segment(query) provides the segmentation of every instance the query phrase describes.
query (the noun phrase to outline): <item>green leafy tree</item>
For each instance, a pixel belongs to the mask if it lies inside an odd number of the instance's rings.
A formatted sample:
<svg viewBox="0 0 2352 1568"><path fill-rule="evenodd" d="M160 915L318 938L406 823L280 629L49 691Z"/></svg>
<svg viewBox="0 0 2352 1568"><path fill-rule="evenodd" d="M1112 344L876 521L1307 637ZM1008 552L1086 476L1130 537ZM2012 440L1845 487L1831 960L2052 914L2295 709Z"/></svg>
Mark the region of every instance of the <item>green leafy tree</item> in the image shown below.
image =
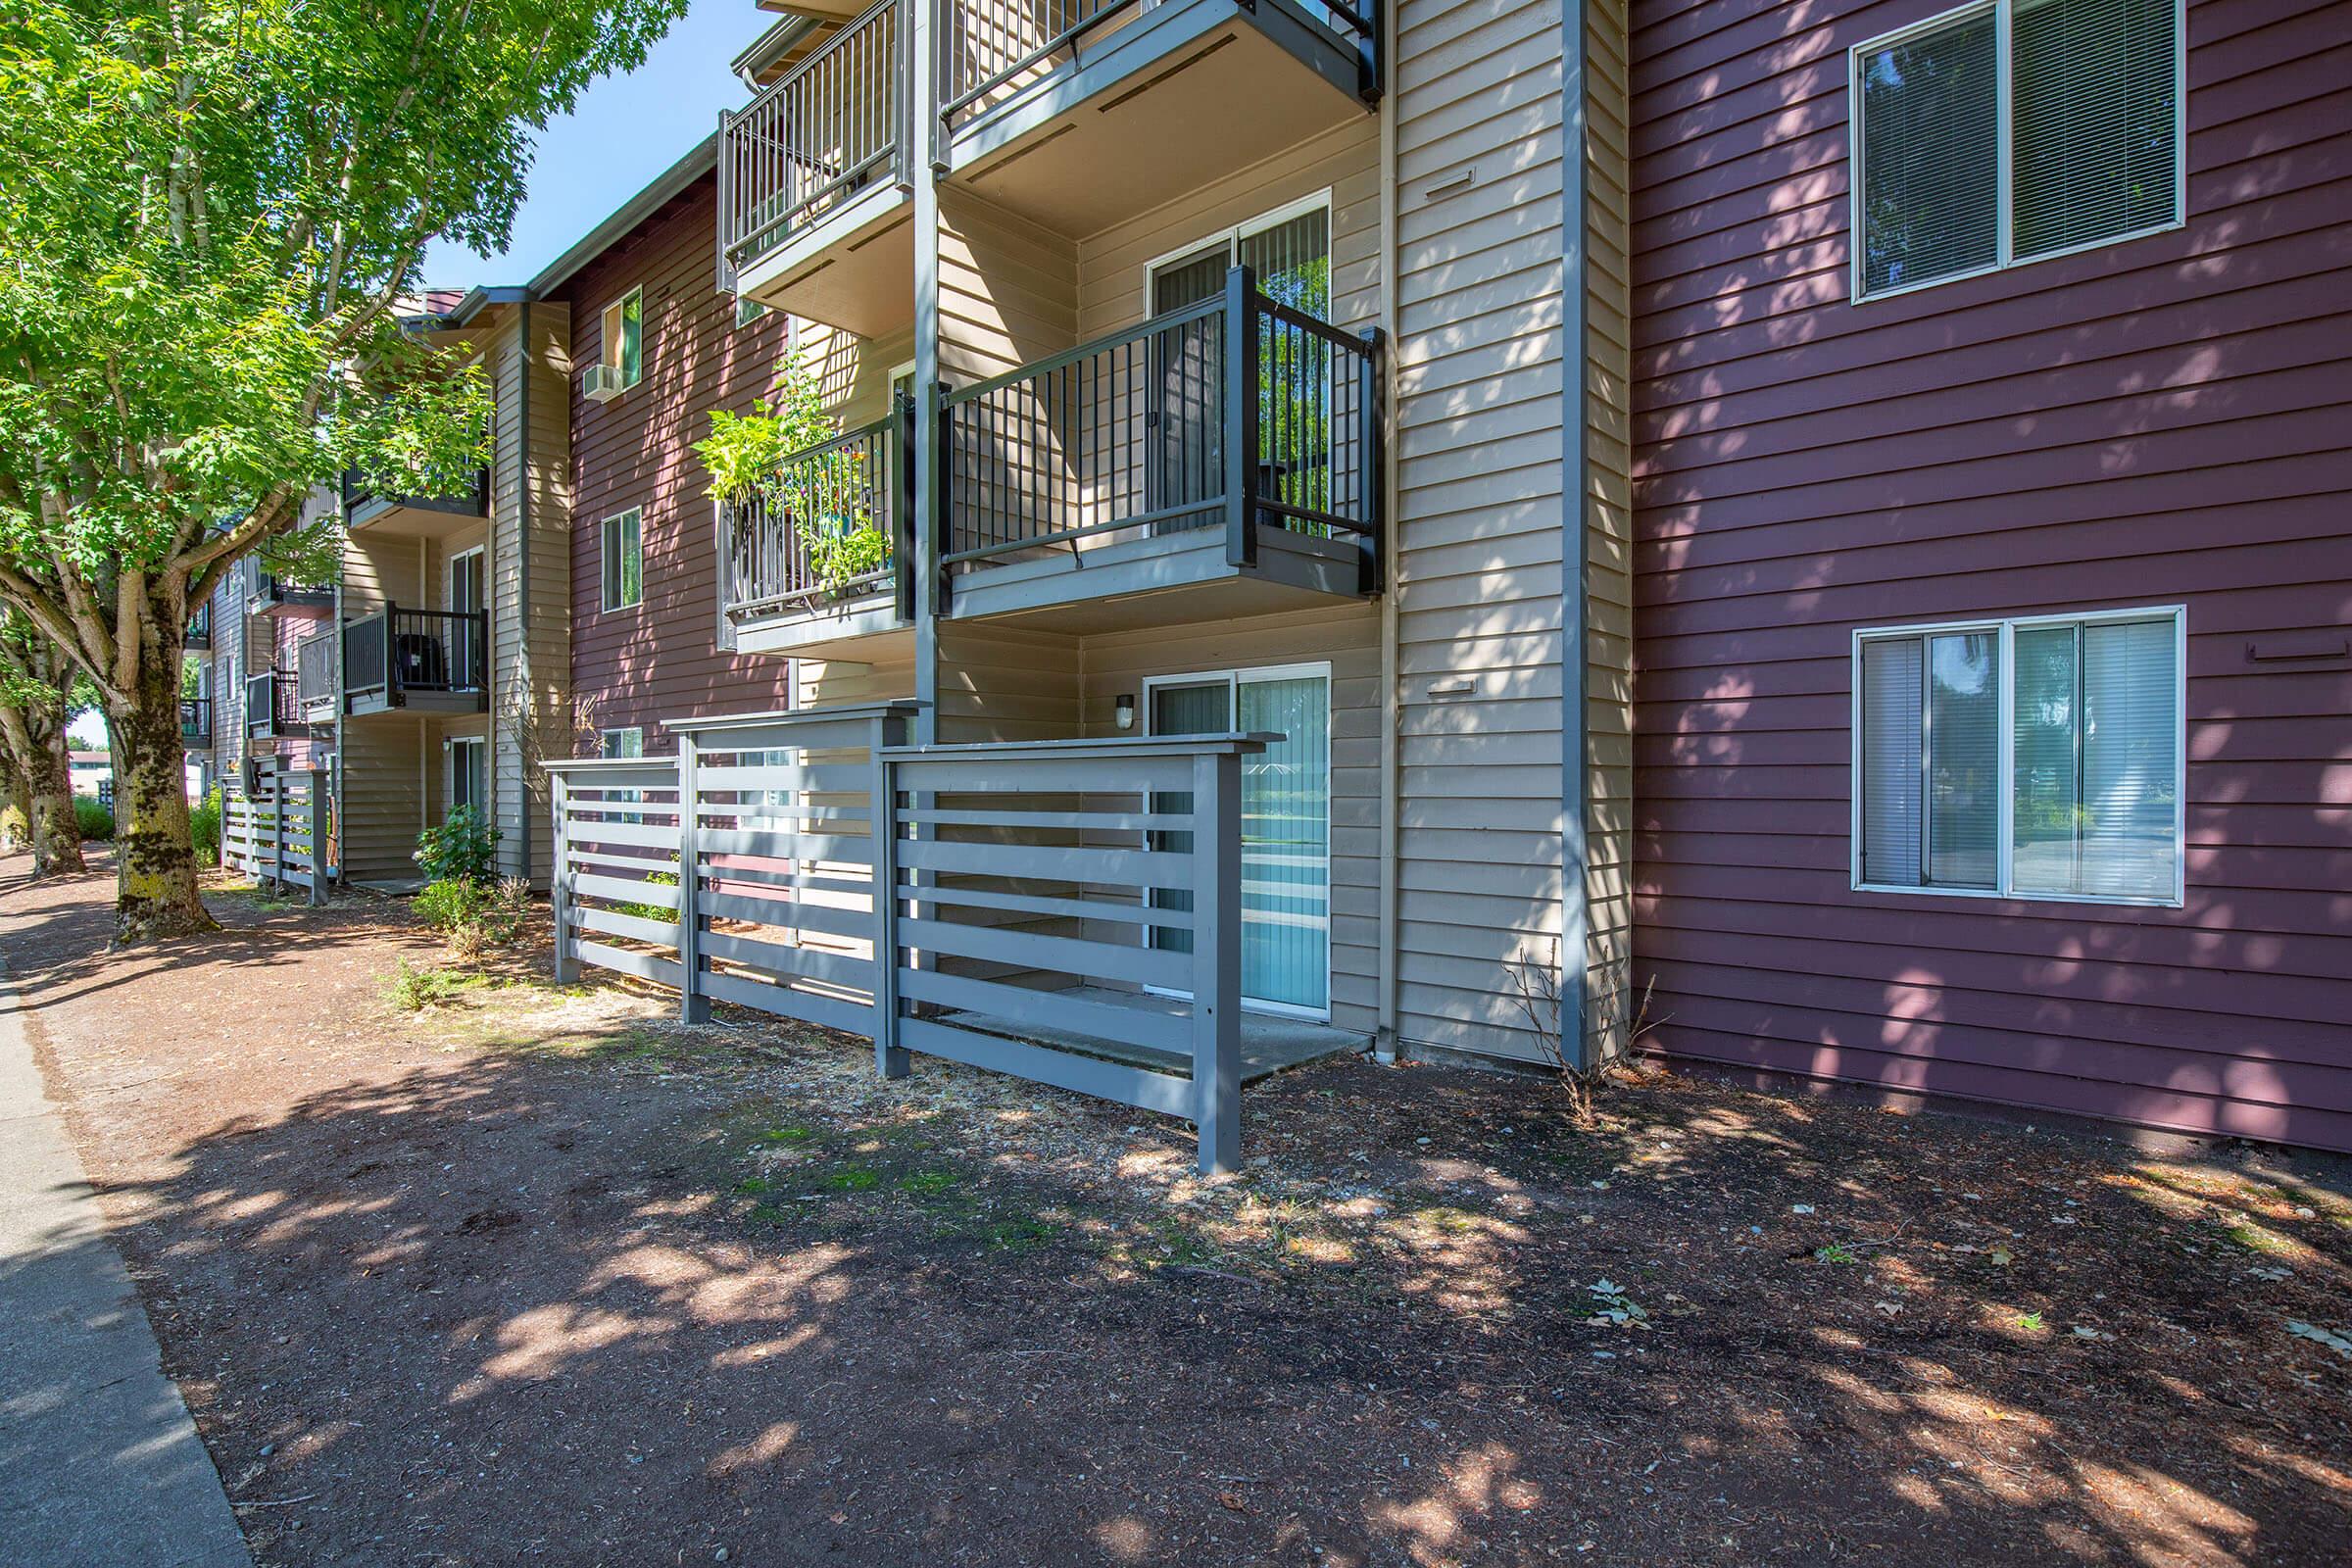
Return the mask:
<svg viewBox="0 0 2352 1568"><path fill-rule="evenodd" d="M232 8L185 0L10 0L0 18L0 592L92 680L116 738L120 941L211 927L196 891L176 711L188 613L248 555L297 576L331 553L331 512L305 503L346 471L406 489L454 484L479 461L488 396L479 378L405 329L423 247L441 237L489 255L504 247L538 131L601 73L634 68L685 0L251 0Z"/></svg>

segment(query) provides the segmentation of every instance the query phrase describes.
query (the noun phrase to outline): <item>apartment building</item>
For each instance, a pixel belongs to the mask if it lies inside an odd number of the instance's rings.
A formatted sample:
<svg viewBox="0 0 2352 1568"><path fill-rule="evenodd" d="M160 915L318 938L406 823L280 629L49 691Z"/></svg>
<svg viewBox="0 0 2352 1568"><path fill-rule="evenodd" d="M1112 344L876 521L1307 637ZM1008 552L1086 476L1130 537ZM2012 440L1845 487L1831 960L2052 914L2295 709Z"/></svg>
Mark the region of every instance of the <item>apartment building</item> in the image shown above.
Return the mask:
<svg viewBox="0 0 2352 1568"><path fill-rule="evenodd" d="M1634 396L1637 486L1636 967L1661 1023L1651 1042L1675 1059L2186 1130L2352 1149L2352 626L2351 196L2346 83L2352 18L2341 5L2094 0L1690 6L1636 3L1631 84Z"/></svg>

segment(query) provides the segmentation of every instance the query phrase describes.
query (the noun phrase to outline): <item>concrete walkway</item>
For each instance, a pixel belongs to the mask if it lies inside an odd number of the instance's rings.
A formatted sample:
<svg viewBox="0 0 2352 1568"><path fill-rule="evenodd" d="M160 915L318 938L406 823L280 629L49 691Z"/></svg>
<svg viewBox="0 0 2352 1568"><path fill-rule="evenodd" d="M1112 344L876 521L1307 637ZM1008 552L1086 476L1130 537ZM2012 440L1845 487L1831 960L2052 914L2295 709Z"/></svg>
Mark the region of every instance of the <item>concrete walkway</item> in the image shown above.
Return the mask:
<svg viewBox="0 0 2352 1568"><path fill-rule="evenodd" d="M175 1386L162 1373L157 1343L119 1254L104 1233L97 1206L57 1109L45 1096L14 992L0 977L0 1564L74 1568L252 1568L238 1526Z"/></svg>

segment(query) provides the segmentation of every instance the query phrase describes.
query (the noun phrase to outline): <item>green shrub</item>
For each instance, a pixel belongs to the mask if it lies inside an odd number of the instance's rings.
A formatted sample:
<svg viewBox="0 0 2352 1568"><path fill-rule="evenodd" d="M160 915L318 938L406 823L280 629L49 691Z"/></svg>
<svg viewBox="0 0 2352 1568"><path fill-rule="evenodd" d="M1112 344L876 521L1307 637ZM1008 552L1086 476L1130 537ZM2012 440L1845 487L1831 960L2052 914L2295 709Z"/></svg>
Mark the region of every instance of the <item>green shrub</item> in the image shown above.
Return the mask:
<svg viewBox="0 0 2352 1568"><path fill-rule="evenodd" d="M192 850L201 863L216 863L220 858L223 807L221 790L217 786L190 808L190 826Z"/></svg>
<svg viewBox="0 0 2352 1568"><path fill-rule="evenodd" d="M114 838L116 827L114 815L106 806L94 797L76 795L74 800L74 813L79 836L84 841L106 841Z"/></svg>
<svg viewBox="0 0 2352 1568"><path fill-rule="evenodd" d="M471 806L460 806L452 811L442 826L421 831L414 858L429 883L455 879L484 884L493 876L495 849L502 835L486 823Z"/></svg>
<svg viewBox="0 0 2352 1568"><path fill-rule="evenodd" d="M478 882L455 877L437 880L427 885L416 898L415 906L419 916L436 931L452 932L475 920L491 899L490 891Z"/></svg>
<svg viewBox="0 0 2352 1568"><path fill-rule="evenodd" d="M486 983L482 977L453 973L439 969L414 967L404 958L397 961L395 972L383 981L385 999L400 1010L415 1011L448 1001Z"/></svg>

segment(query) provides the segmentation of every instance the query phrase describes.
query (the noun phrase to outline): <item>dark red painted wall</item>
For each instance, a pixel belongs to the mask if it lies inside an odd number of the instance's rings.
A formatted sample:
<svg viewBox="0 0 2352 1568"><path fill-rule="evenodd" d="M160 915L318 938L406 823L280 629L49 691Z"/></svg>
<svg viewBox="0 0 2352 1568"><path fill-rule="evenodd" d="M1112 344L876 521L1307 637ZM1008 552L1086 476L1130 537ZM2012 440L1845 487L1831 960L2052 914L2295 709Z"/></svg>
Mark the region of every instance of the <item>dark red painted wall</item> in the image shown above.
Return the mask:
<svg viewBox="0 0 2352 1568"><path fill-rule="evenodd" d="M1636 0L1632 77L1638 572L1637 953L1661 1049L1685 1058L2352 1150L2352 660L2254 660L2252 647L2328 646L2352 618L2352 8L2291 0L2204 0L2189 7L2189 221L2181 230L1859 306L1847 303L1846 49L1856 42L1949 8L1943 0L1758 5ZM1858 625L2108 606L2185 603L2189 632L2186 906L2179 911L1849 892L1849 634Z"/></svg>
<svg viewBox="0 0 2352 1568"><path fill-rule="evenodd" d="M715 183L708 174L571 278L560 295L570 304L572 332L572 692L583 720L601 730L641 725L648 754L674 751L664 719L783 709L789 696L785 660L727 656L716 647L716 573L708 477L690 447L710 431L711 409L748 413L770 382L784 344L783 316L773 314L738 329L733 296L715 283ZM576 368L603 359L601 313L634 286L644 288L644 379L637 387L600 406L581 398ZM610 613L601 609L601 522L632 507L643 507L643 606Z"/></svg>

